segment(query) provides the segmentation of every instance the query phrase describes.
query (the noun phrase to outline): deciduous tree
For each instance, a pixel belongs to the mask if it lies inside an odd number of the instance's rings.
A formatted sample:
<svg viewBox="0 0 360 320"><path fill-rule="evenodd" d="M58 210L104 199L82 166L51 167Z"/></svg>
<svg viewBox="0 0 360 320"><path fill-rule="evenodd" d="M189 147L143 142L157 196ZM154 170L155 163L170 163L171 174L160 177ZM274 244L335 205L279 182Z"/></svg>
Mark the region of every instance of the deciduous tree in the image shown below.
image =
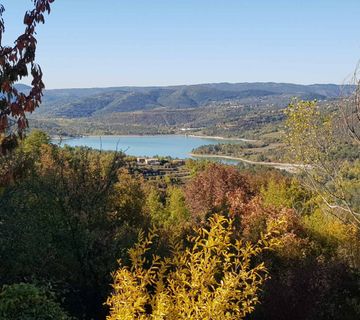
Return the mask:
<svg viewBox="0 0 360 320"><path fill-rule="evenodd" d="M15 146L17 138L23 136L24 131L28 126L26 114L34 111L40 104L42 100L44 85L42 78L43 73L40 67L35 61L36 55L37 41L35 37L38 24L45 22L45 13L50 13L52 0L32 0L34 7L32 10L26 12L24 17L25 31L15 41L14 46L4 46L2 42L5 29L5 24L3 18L4 6L0 4L0 109L0 154L4 154ZM23 78L30 75L32 76L31 88L28 93L20 92L14 85Z"/></svg>
<svg viewBox="0 0 360 320"><path fill-rule="evenodd" d="M206 169L195 176L190 183L188 183L185 189L186 200L191 212L192 216L195 220L204 221L208 214L224 212L228 212L231 205L229 201L229 196L236 193L238 200L247 201L253 196L253 191L246 176L242 174L234 167L217 164L211 164L206 167Z"/></svg>
<svg viewBox="0 0 360 320"><path fill-rule="evenodd" d="M360 191L360 180L359 161L352 161L341 156L338 151L346 144L349 144L350 148L357 150L357 154L360 154L360 144L355 143L356 137L355 129L347 129L354 135L354 139L342 134L340 123L341 119L337 118L337 113L328 114L322 111L316 101L295 101L288 106L286 111L287 115L287 136L290 149L290 155L293 160L302 165L303 180L309 190L313 190L320 196L327 209L333 214L344 221L356 222L360 228L360 207L358 201L358 195Z"/></svg>

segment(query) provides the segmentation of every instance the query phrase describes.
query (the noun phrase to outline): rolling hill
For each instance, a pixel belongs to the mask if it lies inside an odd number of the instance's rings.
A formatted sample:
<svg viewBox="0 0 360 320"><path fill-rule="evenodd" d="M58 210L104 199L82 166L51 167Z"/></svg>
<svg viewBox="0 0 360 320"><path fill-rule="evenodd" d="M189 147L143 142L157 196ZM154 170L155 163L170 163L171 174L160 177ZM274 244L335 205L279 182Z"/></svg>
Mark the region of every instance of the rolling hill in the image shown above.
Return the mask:
<svg viewBox="0 0 360 320"><path fill-rule="evenodd" d="M154 87L129 87L107 88L67 89L46 90L42 105L30 117L31 127L40 128L52 134L72 135L93 134L148 134L181 132L184 128L203 134L256 137L266 126L270 131L283 120L284 116L282 109L295 97L307 100L333 101L343 95L348 95L355 87L330 84L301 85L282 83L216 83L184 86ZM21 85L18 89L27 90L26 86Z"/></svg>
<svg viewBox="0 0 360 320"><path fill-rule="evenodd" d="M282 107L287 104L292 97L298 97L302 99L315 99L322 100L335 99L342 94L348 94L352 87L329 84L301 85L281 83L240 83L234 84L224 83L206 84L183 86L157 87L130 87L108 88L78 89L68 89L46 90L42 107L37 110L35 116L70 118L90 117L120 112L128 112L150 110L162 108L171 109L177 109L198 108L228 103L251 105L260 105L272 104Z"/></svg>

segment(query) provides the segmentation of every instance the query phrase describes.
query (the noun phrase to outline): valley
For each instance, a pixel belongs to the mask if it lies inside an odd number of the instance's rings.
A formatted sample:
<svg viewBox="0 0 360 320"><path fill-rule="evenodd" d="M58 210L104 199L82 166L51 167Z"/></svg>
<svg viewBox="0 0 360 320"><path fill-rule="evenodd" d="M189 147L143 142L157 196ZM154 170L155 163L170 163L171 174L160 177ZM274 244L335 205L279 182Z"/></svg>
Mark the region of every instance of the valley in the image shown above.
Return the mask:
<svg viewBox="0 0 360 320"><path fill-rule="evenodd" d="M278 127L284 118L283 110L294 97L307 100L317 99L321 102L331 102L343 95L347 95L353 90L353 86L342 86L330 84L308 85L285 84L279 83L220 83L216 84L208 84L166 87L133 87L47 90L44 95L42 107L32 114L30 121L33 127L41 129L52 135L76 136L81 135L152 134L168 134L181 133L185 127L189 134L229 137L237 137L255 139L264 134L271 134L278 131Z"/></svg>
<svg viewBox="0 0 360 320"><path fill-rule="evenodd" d="M196 146L187 151L200 155L234 157L256 162L285 162L284 155L284 108L294 99L319 99L319 105L328 108L340 97L349 94L354 86L342 86L329 84L303 85L276 83L219 83L184 86L166 87L133 87L49 90L45 92L43 104L29 119L30 127L42 130L54 137L109 136L126 135L182 135L204 137L214 137L251 140L246 143L229 144L219 140L216 144ZM27 90L23 85L22 90Z"/></svg>

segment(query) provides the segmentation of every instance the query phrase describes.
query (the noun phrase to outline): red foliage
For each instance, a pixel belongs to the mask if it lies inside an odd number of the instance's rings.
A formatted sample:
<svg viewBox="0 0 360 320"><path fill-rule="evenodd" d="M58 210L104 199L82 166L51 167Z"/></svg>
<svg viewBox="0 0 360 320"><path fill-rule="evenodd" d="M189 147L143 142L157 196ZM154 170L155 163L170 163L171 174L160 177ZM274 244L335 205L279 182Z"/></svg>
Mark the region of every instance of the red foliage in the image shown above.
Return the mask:
<svg viewBox="0 0 360 320"><path fill-rule="evenodd" d="M240 209L235 208L233 214L241 218L242 233L245 239L254 241L258 239L261 232L264 232L269 221L282 220L287 223L284 226L282 237L288 239L290 242L293 237L295 237L304 235L304 232L301 221L299 217L294 210L287 208L280 209L272 206L265 206L262 202L260 197L254 197L252 200L245 204L238 206Z"/></svg>
<svg viewBox="0 0 360 320"><path fill-rule="evenodd" d="M249 201L254 194L247 177L239 172L235 167L216 164L212 164L200 173L186 186L185 191L186 201L193 216L196 220L205 221L206 215L216 212L229 212L229 210L232 206L230 199L236 198L238 202L245 203Z"/></svg>
<svg viewBox="0 0 360 320"><path fill-rule="evenodd" d="M35 36L36 26L40 23L44 23L44 13L50 13L50 5L55 0L33 0L34 4L34 9L25 13L24 22L26 27L24 33L18 37L13 47L2 45L2 37L5 30L4 22L2 15L5 9L0 4L0 89L1 93L0 102L0 135L4 135L7 137L0 142L0 154L4 154L14 143L9 143L9 140L15 141L18 136L22 137L24 130L28 125L25 113L32 112L40 105L43 94L44 84L42 80L42 72L40 66L35 63L35 55L37 43ZM28 66L30 67L30 73L32 77L31 88L27 94L18 91L14 86L16 82L29 75Z"/></svg>

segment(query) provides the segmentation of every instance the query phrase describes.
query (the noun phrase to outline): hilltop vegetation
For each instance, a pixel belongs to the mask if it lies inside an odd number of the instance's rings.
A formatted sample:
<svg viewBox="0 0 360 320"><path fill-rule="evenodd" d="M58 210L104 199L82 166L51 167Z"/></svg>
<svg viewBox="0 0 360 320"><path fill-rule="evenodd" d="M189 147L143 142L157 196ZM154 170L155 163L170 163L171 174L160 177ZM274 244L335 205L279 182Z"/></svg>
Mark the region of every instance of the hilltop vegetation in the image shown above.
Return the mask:
<svg viewBox="0 0 360 320"><path fill-rule="evenodd" d="M295 96L304 99L332 100L338 98L341 94L346 95L352 90L353 86L323 85L303 85L268 83L242 83L236 84L220 83L185 86L165 87L134 87L46 90L43 105L32 116L32 126L43 129L52 134L76 135L81 134L137 134L173 133L182 128L192 128L193 131L213 135L235 136L256 135L261 128L267 125L276 125L283 120L284 116L281 111L291 100Z"/></svg>
<svg viewBox="0 0 360 320"><path fill-rule="evenodd" d="M237 84L222 83L218 84L207 84L167 87L130 87L108 88L46 90L44 97L44 103L42 108L35 113L54 117L75 118L95 116L117 112L123 112L147 110L161 108L176 109L197 108L211 105L213 103L233 102L239 104L256 105L275 104L282 107L286 106L290 99L295 96L307 100L327 100L337 98L342 94L348 94L352 87L333 85L303 85L272 83L241 83Z"/></svg>

